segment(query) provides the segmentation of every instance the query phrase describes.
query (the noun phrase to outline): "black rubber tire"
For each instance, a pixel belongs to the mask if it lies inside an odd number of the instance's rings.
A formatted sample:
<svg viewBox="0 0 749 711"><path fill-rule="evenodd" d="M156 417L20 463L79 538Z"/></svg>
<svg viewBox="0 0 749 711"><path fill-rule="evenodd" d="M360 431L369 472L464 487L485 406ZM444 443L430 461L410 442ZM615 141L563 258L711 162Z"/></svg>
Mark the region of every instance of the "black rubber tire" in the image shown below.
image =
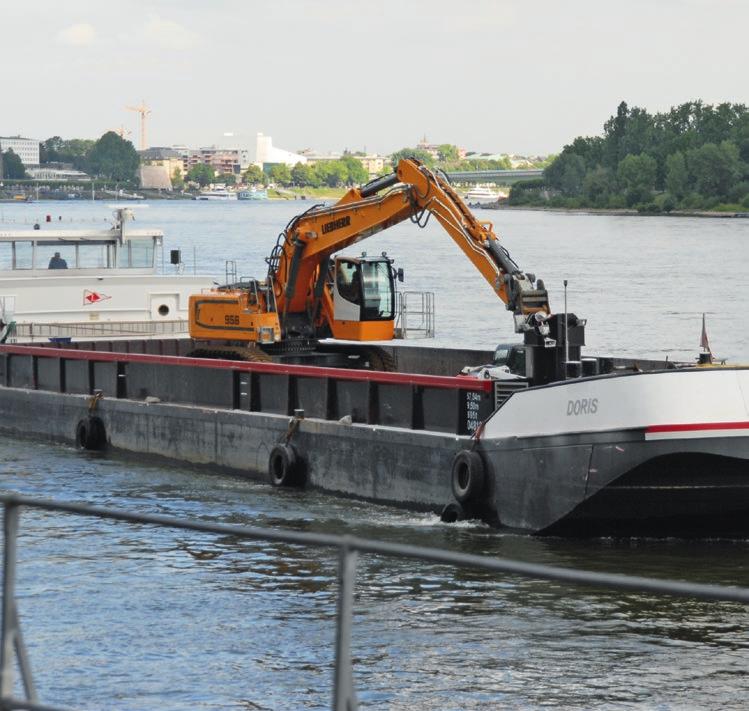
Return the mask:
<svg viewBox="0 0 749 711"><path fill-rule="evenodd" d="M103 422L99 417L89 416L78 422L76 429L76 443L79 448L91 451L98 451L103 449L106 444L106 430Z"/></svg>
<svg viewBox="0 0 749 711"><path fill-rule="evenodd" d="M454 522L465 520L467 516L463 506L457 502L450 502L444 506L440 515L441 521L445 523L456 523Z"/></svg>
<svg viewBox="0 0 749 711"><path fill-rule="evenodd" d="M455 498L460 504L478 500L483 492L485 481L485 471L483 462L480 455L476 451L461 450L455 456L453 460L451 476L452 491Z"/></svg>
<svg viewBox="0 0 749 711"><path fill-rule="evenodd" d="M301 474L302 468L300 460L292 444L277 444L272 449L269 456L268 469L269 482L276 487L290 487L299 486L303 483Z"/></svg>

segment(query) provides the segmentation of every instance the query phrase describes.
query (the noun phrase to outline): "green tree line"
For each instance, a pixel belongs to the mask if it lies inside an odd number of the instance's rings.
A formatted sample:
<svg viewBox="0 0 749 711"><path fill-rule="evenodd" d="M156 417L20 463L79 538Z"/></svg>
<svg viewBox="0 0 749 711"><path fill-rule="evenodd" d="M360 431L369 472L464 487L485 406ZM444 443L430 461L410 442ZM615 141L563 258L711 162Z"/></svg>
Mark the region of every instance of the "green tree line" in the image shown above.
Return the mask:
<svg viewBox="0 0 749 711"><path fill-rule="evenodd" d="M57 163L71 164L75 168L95 177L127 183L135 183L140 162L138 154L131 142L124 139L115 132L109 131L96 140L80 139L63 139L58 136L51 137L40 143L40 164Z"/></svg>
<svg viewBox="0 0 749 711"><path fill-rule="evenodd" d="M250 166L243 175L245 182L252 184L265 185L273 183L286 187L336 187L356 185L366 183L369 178L369 174L358 159L352 155L345 155L340 159L336 160L320 161L312 165L299 163L291 167L284 164L273 164L267 173L255 165Z"/></svg>
<svg viewBox="0 0 749 711"><path fill-rule="evenodd" d="M557 207L634 208L644 212L657 212L677 209L749 209L749 111L745 105L725 103L714 106L694 100L673 108L668 112L652 114L638 107L630 108L623 101L605 124L602 136L575 138L545 170L543 180L522 181L513 186L510 196L510 204L552 205Z"/></svg>

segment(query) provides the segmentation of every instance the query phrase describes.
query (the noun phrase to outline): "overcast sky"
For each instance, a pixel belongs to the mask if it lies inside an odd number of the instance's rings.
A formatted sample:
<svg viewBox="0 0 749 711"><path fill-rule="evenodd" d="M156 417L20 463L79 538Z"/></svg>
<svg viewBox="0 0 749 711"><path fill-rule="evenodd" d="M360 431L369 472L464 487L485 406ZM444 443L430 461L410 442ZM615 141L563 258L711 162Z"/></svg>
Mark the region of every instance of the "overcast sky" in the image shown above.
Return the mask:
<svg viewBox="0 0 749 711"><path fill-rule="evenodd" d="M288 149L391 151L414 144L423 136L436 143L454 143L472 150L524 153L555 152L577 135L597 134L622 99L656 112L690 99L749 103L749 41L749 0L367 0L156 0L152 2L93 0L36 0L24 2L2 2L3 69L0 75L0 135L18 134L43 139L51 136L95 138L124 124L137 146L139 117L123 108L144 100L153 111L149 123L149 145L253 145L257 130L272 136L275 145Z"/></svg>

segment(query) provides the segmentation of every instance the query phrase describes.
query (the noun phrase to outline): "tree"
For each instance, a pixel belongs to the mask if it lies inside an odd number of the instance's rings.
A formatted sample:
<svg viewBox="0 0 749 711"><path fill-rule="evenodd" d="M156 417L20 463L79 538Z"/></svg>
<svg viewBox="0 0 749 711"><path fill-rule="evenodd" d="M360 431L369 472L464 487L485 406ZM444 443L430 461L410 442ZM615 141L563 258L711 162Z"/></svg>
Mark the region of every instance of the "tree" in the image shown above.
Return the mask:
<svg viewBox="0 0 749 711"><path fill-rule="evenodd" d="M367 171L359 160L351 156L344 156L340 162L346 167L347 175L344 182L348 185L360 185L367 182L369 175Z"/></svg>
<svg viewBox="0 0 749 711"><path fill-rule="evenodd" d="M582 191L586 198L593 204L598 207L605 207L612 187L612 182L610 172L604 167L600 165L590 171L588 171L583 180Z"/></svg>
<svg viewBox="0 0 749 711"><path fill-rule="evenodd" d="M116 132L108 131L94 145L88 155L87 160L89 171L94 175L118 181L131 181L135 179L140 162L138 154L131 142L121 138Z"/></svg>
<svg viewBox="0 0 749 711"><path fill-rule="evenodd" d="M319 182L312 166L300 162L295 164L291 170L291 178L294 185L301 187L315 187L319 185Z"/></svg>
<svg viewBox="0 0 749 711"><path fill-rule="evenodd" d="M26 173L23 163L20 158L11 148L2 154L2 177L10 179L22 179L26 177Z"/></svg>
<svg viewBox="0 0 749 711"><path fill-rule="evenodd" d="M236 185L236 175L232 173L222 173L217 176L216 182L222 183L226 185Z"/></svg>
<svg viewBox="0 0 749 711"><path fill-rule="evenodd" d="M273 165L270 170L270 180L283 186L288 186L292 184L291 172L288 166L282 163L278 163Z"/></svg>
<svg viewBox="0 0 749 711"><path fill-rule="evenodd" d="M458 161L460 157L457 146L449 144L442 144L437 147L438 155L438 159L443 162Z"/></svg>
<svg viewBox="0 0 749 711"><path fill-rule="evenodd" d="M726 196L740 176L740 170L739 151L736 145L728 141L724 141L719 145L712 143L706 143L700 147L689 151L687 155L687 162L690 174L693 178L698 192L706 196Z"/></svg>
<svg viewBox="0 0 749 711"><path fill-rule="evenodd" d="M202 188L215 180L215 171L210 165L199 163L190 168L186 177L189 182L198 183Z"/></svg>
<svg viewBox="0 0 749 711"><path fill-rule="evenodd" d="M40 143L40 163L44 164L54 162L69 163L73 165L76 169L83 170L87 169L86 161L89 153L93 147L95 142L88 139L77 139L65 140L58 136L53 136Z"/></svg>
<svg viewBox="0 0 749 711"><path fill-rule="evenodd" d="M179 190L183 190L185 183L182 172L179 168L175 168L171 177L171 181L173 189Z"/></svg>
<svg viewBox="0 0 749 711"><path fill-rule="evenodd" d="M315 172L317 177L321 183L329 187L339 187L343 185L348 178L348 170L344 162L336 160L334 161L321 161L315 165Z"/></svg>
<svg viewBox="0 0 749 711"><path fill-rule="evenodd" d="M584 177L586 172L585 160L579 155L565 148L556 160L544 171L544 176L547 183L567 196L575 196L580 194Z"/></svg>
<svg viewBox="0 0 749 711"><path fill-rule="evenodd" d="M266 185L269 179L260 166L253 164L248 167L243 176L244 181L248 184L253 184Z"/></svg>
<svg viewBox="0 0 749 711"><path fill-rule="evenodd" d="M657 163L654 158L646 154L634 155L629 153L619 164L617 175L620 185L625 189L627 204L631 206L643 202L647 202L652 196L657 174Z"/></svg>
<svg viewBox="0 0 749 711"><path fill-rule="evenodd" d="M425 150L416 148L404 148L391 154L391 162L394 168L396 167L399 160L403 158L414 158L420 161L430 167L434 165L434 159L431 153Z"/></svg>
<svg viewBox="0 0 749 711"><path fill-rule="evenodd" d="M678 151L666 157L666 170L665 187L668 193L679 199L683 198L687 194L689 187L689 175L685 158L684 152Z"/></svg>

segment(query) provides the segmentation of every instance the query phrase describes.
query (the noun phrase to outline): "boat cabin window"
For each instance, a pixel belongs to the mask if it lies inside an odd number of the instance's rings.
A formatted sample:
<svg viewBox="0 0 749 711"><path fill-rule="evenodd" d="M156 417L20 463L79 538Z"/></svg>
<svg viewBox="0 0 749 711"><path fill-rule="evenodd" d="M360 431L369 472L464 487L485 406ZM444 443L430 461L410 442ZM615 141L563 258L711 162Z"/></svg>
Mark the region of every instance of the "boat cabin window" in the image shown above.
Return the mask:
<svg viewBox="0 0 749 711"><path fill-rule="evenodd" d="M363 292L362 320L389 320L393 318L393 285L390 264L385 261L380 262L365 262L361 264Z"/></svg>
<svg viewBox="0 0 749 711"><path fill-rule="evenodd" d="M39 269L72 269L76 268L76 248L74 244L57 241L40 241L36 244L34 268Z"/></svg>
<svg viewBox="0 0 749 711"><path fill-rule="evenodd" d="M29 241L17 241L12 243L13 250L12 269L33 269L33 242Z"/></svg>
<svg viewBox="0 0 749 711"><path fill-rule="evenodd" d="M13 267L13 256L12 243L6 242L0 242L0 271L10 271Z"/></svg>
<svg viewBox="0 0 749 711"><path fill-rule="evenodd" d="M113 267L114 261L114 254L115 244L104 242L86 242L78 244L78 255L77 268L85 269L90 268L95 268L100 269Z"/></svg>
<svg viewBox="0 0 749 711"><path fill-rule="evenodd" d="M121 251L120 267L141 268L153 268L155 255L154 242L151 238L147 240L129 240Z"/></svg>

